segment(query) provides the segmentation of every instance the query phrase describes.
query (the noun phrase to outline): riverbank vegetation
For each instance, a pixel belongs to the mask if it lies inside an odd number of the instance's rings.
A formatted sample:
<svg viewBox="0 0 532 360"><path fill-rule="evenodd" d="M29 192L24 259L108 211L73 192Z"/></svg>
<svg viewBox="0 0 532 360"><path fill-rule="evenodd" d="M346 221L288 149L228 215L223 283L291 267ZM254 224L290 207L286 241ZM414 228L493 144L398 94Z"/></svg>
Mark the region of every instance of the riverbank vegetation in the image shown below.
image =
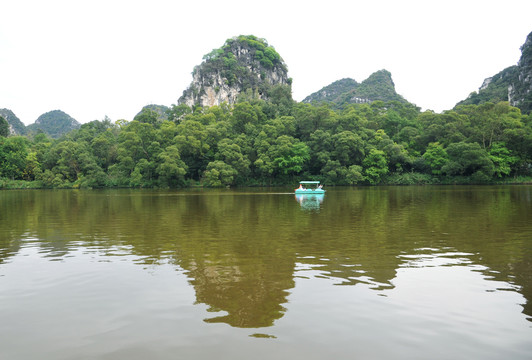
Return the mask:
<svg viewBox="0 0 532 360"><path fill-rule="evenodd" d="M30 136L0 136L0 188L182 187L195 185L210 186L262 186L295 184L299 179L317 179L329 185L516 183L529 182L532 175L532 117L505 102L460 106L440 114L429 111L422 112L410 103L376 101L370 104L354 104L337 111L326 105L314 105L293 102L286 87L272 89L270 101L257 100L252 94L244 94L241 101L233 106L225 105L191 109L183 105L171 107L166 120L147 108L131 122L120 120L113 122L109 119L87 123L56 140L42 133Z"/></svg>

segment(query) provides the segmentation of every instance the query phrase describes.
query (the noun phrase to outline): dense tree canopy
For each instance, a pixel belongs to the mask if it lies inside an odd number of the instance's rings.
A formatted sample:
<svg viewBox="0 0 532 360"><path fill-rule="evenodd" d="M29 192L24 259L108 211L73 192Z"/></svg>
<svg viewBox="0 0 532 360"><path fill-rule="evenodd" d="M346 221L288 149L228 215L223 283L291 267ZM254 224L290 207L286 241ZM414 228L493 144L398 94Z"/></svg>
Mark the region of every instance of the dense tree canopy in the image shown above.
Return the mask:
<svg viewBox="0 0 532 360"><path fill-rule="evenodd" d="M0 136L3 137L7 137L9 134L9 124L5 118L1 116L0 117Z"/></svg>
<svg viewBox="0 0 532 360"><path fill-rule="evenodd" d="M423 112L409 103L376 101L369 104L352 104L341 110L334 110L326 105L316 106L288 101L281 91L268 102L247 97L233 106L228 105L191 109L182 105L169 108L166 121L149 110L142 112L131 122L120 120L113 123L108 119L87 123L57 140L40 133L31 138L20 136L0 137L0 185L5 187L9 180L27 180L40 187L178 187L200 184L206 186L223 186L292 184L301 178L321 180L329 185L438 183L488 183L532 176L532 116L526 116L506 102L459 106L455 109L438 114L430 111Z"/></svg>

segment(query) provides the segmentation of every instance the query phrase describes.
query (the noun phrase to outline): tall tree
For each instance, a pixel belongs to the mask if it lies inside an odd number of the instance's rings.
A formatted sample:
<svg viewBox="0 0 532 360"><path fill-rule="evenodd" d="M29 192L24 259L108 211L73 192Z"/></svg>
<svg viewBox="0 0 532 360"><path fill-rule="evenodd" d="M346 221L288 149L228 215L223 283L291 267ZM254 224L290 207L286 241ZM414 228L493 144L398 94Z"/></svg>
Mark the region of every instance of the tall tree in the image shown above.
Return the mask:
<svg viewBox="0 0 532 360"><path fill-rule="evenodd" d="M9 138L0 137L0 177L9 178L15 180L23 178L26 161L28 154L28 148L29 142L25 137L19 136L7 137Z"/></svg>
<svg viewBox="0 0 532 360"><path fill-rule="evenodd" d="M366 180L371 184L375 184L379 183L382 179L384 175L388 174L388 163L384 151L379 150L375 149L371 149L367 157L363 160L364 175Z"/></svg>

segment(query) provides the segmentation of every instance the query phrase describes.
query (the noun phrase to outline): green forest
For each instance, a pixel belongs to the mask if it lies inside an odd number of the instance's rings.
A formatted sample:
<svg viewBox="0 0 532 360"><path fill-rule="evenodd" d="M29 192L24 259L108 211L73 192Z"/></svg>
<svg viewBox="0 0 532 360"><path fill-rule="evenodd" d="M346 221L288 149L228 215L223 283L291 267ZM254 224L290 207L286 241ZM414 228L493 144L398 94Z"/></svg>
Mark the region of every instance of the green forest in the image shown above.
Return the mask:
<svg viewBox="0 0 532 360"><path fill-rule="evenodd" d="M328 185L429 184L477 184L530 182L532 173L532 115L526 115L506 102L463 105L442 113L423 111L411 103L375 101L369 104L353 104L337 110L329 105L314 105L292 101L289 86L276 85L267 102L247 93L235 104L192 109L184 105L173 105L164 118L147 107L131 121L104 119L87 123L58 139L52 139L43 132L25 136L7 136L4 119L0 119L0 188L89 188L112 187L153 187L170 188L196 186L212 187L289 185L301 180L319 180Z"/></svg>

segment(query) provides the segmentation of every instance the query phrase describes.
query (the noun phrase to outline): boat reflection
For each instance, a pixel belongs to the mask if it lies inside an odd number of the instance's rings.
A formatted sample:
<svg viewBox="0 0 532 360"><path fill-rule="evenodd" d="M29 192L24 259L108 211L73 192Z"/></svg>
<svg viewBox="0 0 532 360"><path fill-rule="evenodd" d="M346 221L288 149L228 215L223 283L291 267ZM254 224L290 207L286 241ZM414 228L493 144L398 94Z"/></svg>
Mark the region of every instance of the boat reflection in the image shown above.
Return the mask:
<svg viewBox="0 0 532 360"><path fill-rule="evenodd" d="M300 205L303 210L319 210L324 199L324 194L296 194L295 197L296 200Z"/></svg>

